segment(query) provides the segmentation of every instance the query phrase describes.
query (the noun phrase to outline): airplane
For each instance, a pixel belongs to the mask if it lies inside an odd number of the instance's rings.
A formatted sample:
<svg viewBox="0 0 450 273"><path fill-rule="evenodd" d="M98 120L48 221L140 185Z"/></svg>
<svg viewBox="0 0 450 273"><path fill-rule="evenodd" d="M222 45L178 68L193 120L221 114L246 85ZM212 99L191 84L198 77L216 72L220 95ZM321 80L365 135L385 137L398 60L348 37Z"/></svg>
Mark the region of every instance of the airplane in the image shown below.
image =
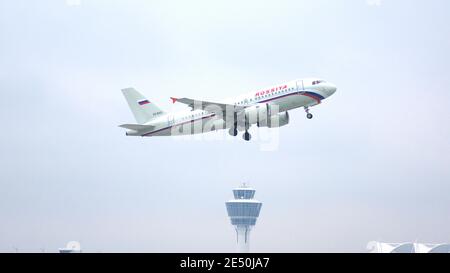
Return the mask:
<svg viewBox="0 0 450 273"><path fill-rule="evenodd" d="M312 118L309 108L318 105L326 98L334 94L337 89L335 85L322 79L312 78L295 80L261 89L235 97L214 102L187 98L177 98L171 97L172 103L183 103L192 109L179 112L168 113L162 110L154 103L146 98L133 88L122 89L123 94L138 124L123 124L118 126L127 129L126 136L139 136L143 137L164 136L187 135L203 133L225 129L229 129L230 136L237 136L239 131L245 131L242 136L245 141L249 141L252 137L248 131L251 126L274 128L284 126L289 123L289 116L288 111L298 108L304 108L308 119Z"/></svg>

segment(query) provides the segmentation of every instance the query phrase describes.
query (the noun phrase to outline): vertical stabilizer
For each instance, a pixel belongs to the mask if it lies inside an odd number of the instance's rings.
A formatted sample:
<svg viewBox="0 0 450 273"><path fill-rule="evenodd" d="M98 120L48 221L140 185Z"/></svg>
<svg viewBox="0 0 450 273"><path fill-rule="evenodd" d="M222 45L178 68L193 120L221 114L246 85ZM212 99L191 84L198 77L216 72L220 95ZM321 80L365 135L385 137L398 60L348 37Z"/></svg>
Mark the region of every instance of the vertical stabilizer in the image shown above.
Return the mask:
<svg viewBox="0 0 450 273"><path fill-rule="evenodd" d="M144 124L157 117L165 113L161 109L133 88L122 89L123 94L138 124Z"/></svg>

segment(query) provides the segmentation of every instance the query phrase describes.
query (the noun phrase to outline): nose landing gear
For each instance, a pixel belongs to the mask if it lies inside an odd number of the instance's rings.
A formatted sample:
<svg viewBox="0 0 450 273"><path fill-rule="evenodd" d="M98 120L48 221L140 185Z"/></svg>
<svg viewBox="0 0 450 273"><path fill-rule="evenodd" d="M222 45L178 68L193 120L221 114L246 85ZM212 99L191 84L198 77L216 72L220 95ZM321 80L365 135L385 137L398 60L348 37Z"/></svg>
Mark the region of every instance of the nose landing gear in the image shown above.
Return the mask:
<svg viewBox="0 0 450 273"><path fill-rule="evenodd" d="M307 116L306 114L307 119L312 119L313 117L314 116L310 113L309 112L309 108L308 107L304 107L305 111L307 114Z"/></svg>

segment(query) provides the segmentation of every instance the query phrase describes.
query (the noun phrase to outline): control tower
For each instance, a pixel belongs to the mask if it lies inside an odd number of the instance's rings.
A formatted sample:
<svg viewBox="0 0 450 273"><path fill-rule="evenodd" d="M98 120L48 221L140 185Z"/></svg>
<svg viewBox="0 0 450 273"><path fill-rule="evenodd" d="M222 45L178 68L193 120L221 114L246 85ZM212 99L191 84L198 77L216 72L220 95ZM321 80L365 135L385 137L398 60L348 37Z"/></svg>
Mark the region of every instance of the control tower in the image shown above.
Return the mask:
<svg viewBox="0 0 450 273"><path fill-rule="evenodd" d="M244 183L241 187L233 189L234 199L226 202L227 211L231 221L231 224L235 226L237 237L238 252L244 253L249 252L249 245L250 233L251 229L255 224L258 217L261 209L262 203L254 199L255 191L253 188L247 187Z"/></svg>

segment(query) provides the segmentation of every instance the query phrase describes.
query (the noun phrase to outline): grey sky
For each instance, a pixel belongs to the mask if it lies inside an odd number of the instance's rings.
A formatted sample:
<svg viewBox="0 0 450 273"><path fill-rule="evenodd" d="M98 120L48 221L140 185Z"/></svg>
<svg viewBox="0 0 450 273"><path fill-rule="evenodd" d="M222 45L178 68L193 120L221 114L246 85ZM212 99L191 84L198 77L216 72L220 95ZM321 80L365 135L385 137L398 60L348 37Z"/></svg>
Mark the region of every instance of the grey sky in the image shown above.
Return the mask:
<svg viewBox="0 0 450 273"><path fill-rule="evenodd" d="M66 1L3 1L0 5L0 115L3 130L0 136L0 251L13 251L14 246L24 251L55 250L71 240L80 241L85 251L206 252L234 252L235 233L227 218L224 202L232 197L231 189L245 181L257 189L256 198L264 203L256 228L252 232L252 250L258 252L363 251L370 240L396 241L450 242L449 218L450 200L450 94L450 54L449 1L379 1L350 0L346 1L147 1L80 1L80 5L67 5ZM186 109L169 101L170 95L217 100L285 81L310 76L325 78L338 86L338 92L312 111L316 118L307 121L302 110L291 111L291 124L280 129L278 150L270 152L261 151L259 141L225 140L179 140L171 138L127 138L118 124L135 122L119 89L133 86L166 111Z"/></svg>

